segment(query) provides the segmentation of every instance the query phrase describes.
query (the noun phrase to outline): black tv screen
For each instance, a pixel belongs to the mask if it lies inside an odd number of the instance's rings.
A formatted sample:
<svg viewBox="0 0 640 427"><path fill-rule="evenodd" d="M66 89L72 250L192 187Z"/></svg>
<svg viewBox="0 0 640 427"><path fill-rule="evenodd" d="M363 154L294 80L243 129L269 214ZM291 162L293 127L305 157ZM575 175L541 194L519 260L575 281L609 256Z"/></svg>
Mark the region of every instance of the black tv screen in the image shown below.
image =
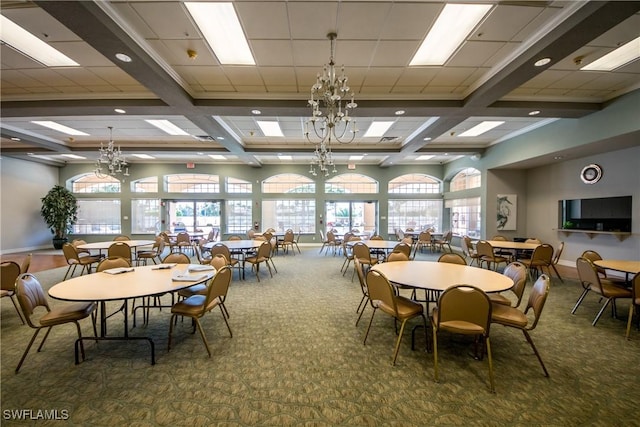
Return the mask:
<svg viewBox="0 0 640 427"><path fill-rule="evenodd" d="M558 227L562 229L573 229L597 231L624 232L630 232L632 219L632 196L623 196L619 197L594 198L584 199L568 199L559 201L559 222Z"/></svg>

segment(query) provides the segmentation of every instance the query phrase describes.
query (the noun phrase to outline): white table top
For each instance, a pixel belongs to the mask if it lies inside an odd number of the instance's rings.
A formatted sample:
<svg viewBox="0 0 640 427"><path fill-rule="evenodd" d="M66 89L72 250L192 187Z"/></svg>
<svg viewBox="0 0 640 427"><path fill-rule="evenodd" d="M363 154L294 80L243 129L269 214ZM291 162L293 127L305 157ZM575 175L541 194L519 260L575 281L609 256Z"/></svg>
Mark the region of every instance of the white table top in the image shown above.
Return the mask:
<svg viewBox="0 0 640 427"><path fill-rule="evenodd" d="M59 283L50 288L49 294L52 298L69 301L106 301L128 299L175 291L200 283L204 282L214 275L214 271L188 273L192 275L206 275L203 279L195 281L173 281L172 277L177 274L186 274L190 264L178 264L169 269L157 269L162 264L135 267L133 272L127 272L119 274L110 274L101 272L79 276Z"/></svg>
<svg viewBox="0 0 640 427"><path fill-rule="evenodd" d="M595 261L594 264L602 268L624 272L632 274L636 274L640 272L640 261L628 260L603 259Z"/></svg>
<svg viewBox="0 0 640 427"><path fill-rule="evenodd" d="M230 251L236 250L251 249L259 247L265 240L259 240L253 239L255 240L228 240L217 242L209 242L204 245L204 247L211 249L216 243L221 243L228 247Z"/></svg>
<svg viewBox="0 0 640 427"><path fill-rule="evenodd" d="M78 249L95 250L105 250L109 248L112 244L118 242L122 242L126 244L133 249L135 247L152 245L156 242L153 240L127 240L115 241L111 240L113 241L108 241L89 243L78 245Z"/></svg>
<svg viewBox="0 0 640 427"><path fill-rule="evenodd" d="M451 286L461 284L473 285L488 293L503 291L513 287L513 280L505 275L489 270L476 267L447 263L427 261L396 261L377 264L371 268L384 274L391 282L415 288L443 291Z"/></svg>
<svg viewBox="0 0 640 427"><path fill-rule="evenodd" d="M346 243L348 246L352 246L359 242L366 244L370 249L387 250L392 250L396 245L400 243L399 241L389 240L358 240L354 241L350 241Z"/></svg>
<svg viewBox="0 0 640 427"><path fill-rule="evenodd" d="M527 250L533 250L541 245L537 243L529 243L509 241L491 240L486 241L491 244L492 247L497 248L504 249Z"/></svg>

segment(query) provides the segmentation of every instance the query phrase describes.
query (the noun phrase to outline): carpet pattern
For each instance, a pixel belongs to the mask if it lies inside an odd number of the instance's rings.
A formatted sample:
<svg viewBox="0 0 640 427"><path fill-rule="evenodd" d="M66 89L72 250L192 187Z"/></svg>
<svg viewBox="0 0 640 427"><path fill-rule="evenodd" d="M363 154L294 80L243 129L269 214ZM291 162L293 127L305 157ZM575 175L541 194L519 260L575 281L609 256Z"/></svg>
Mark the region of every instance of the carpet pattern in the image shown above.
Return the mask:
<svg viewBox="0 0 640 427"><path fill-rule="evenodd" d="M202 318L213 354L210 359L198 334L192 334L189 320L177 321L171 351L167 352L169 309L152 310L149 325L133 328L130 333L154 338L157 364L151 367L149 347L144 341L86 343L87 360L76 366L73 360L74 326L54 327L41 353L36 352L37 341L18 375L13 372L33 330L21 325L8 298L2 300L1 323L2 425L11 425L132 426L247 426L251 425L298 426L376 425L523 426L640 426L638 377L640 373L640 332L633 330L631 342L624 339L628 302L618 302L619 319L612 318L608 309L595 328L590 324L600 306L597 296L588 296L574 315L569 314L582 289L577 281L554 281L539 325L531 334L551 375L547 379L521 332L494 325L491 334L497 393L490 394L487 363L471 358L472 342L464 337L443 334L439 341L440 383L433 381L433 355L425 351L424 333L417 333L416 350L412 351L410 328L406 329L396 366L390 365L396 337L392 319L377 313L366 346L362 342L372 309L368 307L358 327L354 327L361 295L357 279L339 272L342 256L320 255L317 247L302 247L302 255L279 255L274 258L278 271L272 279L263 267L260 281L247 269L247 280L239 281L235 273L227 299L233 338L229 336L218 309ZM35 274L46 289L63 279L66 267ZM109 319L110 334L122 334L121 314ZM37 419L40 411L52 411L65 421ZM83 334L92 335L90 322L83 323ZM432 254L419 254L418 259L436 259ZM26 415L28 419L17 419L17 414Z"/></svg>

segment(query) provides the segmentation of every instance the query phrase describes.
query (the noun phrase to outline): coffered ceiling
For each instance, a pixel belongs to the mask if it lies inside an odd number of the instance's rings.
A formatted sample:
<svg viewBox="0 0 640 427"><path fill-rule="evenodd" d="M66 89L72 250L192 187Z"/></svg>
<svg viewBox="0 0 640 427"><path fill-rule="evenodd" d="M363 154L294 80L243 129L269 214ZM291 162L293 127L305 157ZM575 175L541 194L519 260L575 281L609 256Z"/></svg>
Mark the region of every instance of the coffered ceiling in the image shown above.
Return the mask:
<svg viewBox="0 0 640 427"><path fill-rule="evenodd" d="M77 62L79 67L46 67L2 43L1 133L2 154L58 164L95 161L100 143L109 140L109 126L129 161L217 163L209 154L224 154L224 162L254 165L310 162L313 146L303 138L304 124L311 112L306 102L317 75L329 60L330 44L326 34L337 31L335 62L343 65L358 106L354 114L359 131L354 142L334 147L335 162L346 165L351 155L366 155L355 163L382 165L445 163L461 156L481 153L493 144L508 144L511 137L540 128L556 120L580 118L602 109L610 100L640 87L640 61L636 60L611 72L583 71L579 69L640 35L640 2L488 1L492 9L443 67L412 67L408 65L445 3L433 1L232 1L255 60L256 66L221 66L181 1L46 1L2 1L2 14ZM144 119L167 119L187 132L188 136L170 136L148 123ZM485 120L505 121L502 125L477 137L460 137L462 132ZM52 120L88 134L74 137L31 123L37 120ZM285 137L264 137L256 120L279 121ZM371 121L393 121L384 137L363 137ZM125 52L133 61L121 62L114 55ZM538 68L533 63L546 56L552 61ZM136 159L133 154L150 154L155 160ZM86 158L73 161L62 154L75 154ZM421 155L433 155L429 160L414 160ZM279 154L292 156L292 160L279 160Z"/></svg>

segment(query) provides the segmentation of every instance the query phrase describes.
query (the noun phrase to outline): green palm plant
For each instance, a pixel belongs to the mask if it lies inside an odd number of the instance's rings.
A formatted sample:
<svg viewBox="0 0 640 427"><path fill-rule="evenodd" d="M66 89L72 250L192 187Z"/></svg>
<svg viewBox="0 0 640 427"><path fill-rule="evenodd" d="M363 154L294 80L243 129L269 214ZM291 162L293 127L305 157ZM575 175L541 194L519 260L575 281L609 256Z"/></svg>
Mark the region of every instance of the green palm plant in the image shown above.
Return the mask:
<svg viewBox="0 0 640 427"><path fill-rule="evenodd" d="M76 197L69 190L59 185L55 185L42 199L41 215L54 236L54 247L57 247L56 241L65 241L67 234L71 231L73 226L77 220L78 203Z"/></svg>

